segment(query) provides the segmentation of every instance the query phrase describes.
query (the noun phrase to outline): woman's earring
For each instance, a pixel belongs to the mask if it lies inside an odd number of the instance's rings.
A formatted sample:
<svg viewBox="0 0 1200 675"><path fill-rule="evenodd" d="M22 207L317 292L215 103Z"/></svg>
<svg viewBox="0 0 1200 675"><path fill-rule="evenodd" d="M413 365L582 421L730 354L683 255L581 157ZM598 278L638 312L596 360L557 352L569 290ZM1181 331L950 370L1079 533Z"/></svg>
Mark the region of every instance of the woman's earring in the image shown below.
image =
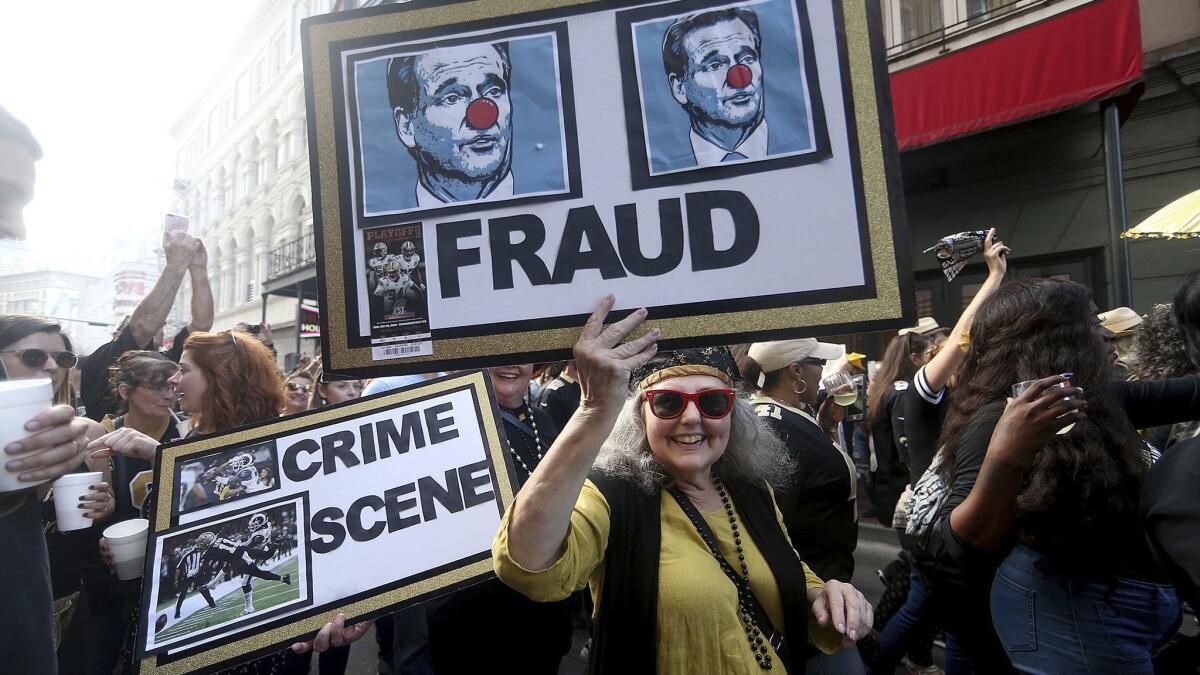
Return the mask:
<svg viewBox="0 0 1200 675"><path fill-rule="evenodd" d="M794 382L793 385L793 392L798 395L804 394L807 390L807 385L805 381L801 379ZM800 389L796 389L796 383L800 383L801 387Z"/></svg>

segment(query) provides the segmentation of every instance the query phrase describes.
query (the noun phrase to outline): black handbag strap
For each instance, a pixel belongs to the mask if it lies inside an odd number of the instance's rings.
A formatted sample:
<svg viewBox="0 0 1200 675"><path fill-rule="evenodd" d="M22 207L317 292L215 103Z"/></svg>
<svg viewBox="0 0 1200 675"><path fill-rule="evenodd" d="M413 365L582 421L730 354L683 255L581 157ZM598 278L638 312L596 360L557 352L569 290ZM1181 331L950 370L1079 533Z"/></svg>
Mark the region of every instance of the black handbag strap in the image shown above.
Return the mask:
<svg viewBox="0 0 1200 675"><path fill-rule="evenodd" d="M668 490L693 525L719 563L722 570L736 587L739 597L751 610L759 628L781 661L791 670L791 664L786 647L783 634L776 629L769 616L753 592L747 579L740 577L720 551L716 536L696 507L679 488L673 486Z"/></svg>

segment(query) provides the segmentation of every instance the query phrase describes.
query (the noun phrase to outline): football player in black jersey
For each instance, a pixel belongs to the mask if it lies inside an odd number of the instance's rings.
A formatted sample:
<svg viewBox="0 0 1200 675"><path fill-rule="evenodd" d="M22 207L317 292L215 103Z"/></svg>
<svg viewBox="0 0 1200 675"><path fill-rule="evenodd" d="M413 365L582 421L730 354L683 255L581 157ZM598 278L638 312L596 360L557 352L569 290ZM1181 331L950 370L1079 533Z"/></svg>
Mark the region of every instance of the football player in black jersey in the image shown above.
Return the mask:
<svg viewBox="0 0 1200 675"><path fill-rule="evenodd" d="M216 540L216 536L210 532L205 532L198 536L194 545L184 553L176 567L176 579L182 576L183 580L179 585L179 592L174 615L176 619L180 618L182 605L189 592L193 590L198 591L203 597L211 608L216 608L216 603L211 594L208 585L212 579L214 570L212 562L206 559L206 553Z"/></svg>

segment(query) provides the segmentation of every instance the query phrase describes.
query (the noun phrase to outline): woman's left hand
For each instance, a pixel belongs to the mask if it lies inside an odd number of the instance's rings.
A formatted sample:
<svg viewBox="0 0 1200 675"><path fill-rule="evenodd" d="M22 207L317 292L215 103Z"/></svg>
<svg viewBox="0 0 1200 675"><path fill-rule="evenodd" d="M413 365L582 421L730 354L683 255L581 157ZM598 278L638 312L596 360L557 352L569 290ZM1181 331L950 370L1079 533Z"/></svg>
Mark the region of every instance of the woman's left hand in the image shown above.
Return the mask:
<svg viewBox="0 0 1200 675"><path fill-rule="evenodd" d="M93 520L104 520L112 516L115 511L115 499L109 484L105 482L99 482L92 486L92 491L80 497L79 508L84 510L84 516Z"/></svg>
<svg viewBox="0 0 1200 675"><path fill-rule="evenodd" d="M830 579L822 589L813 589L808 592L811 612L813 616L821 626L832 627L845 637L844 644L852 643L866 636L873 627L873 609L862 593L849 584Z"/></svg>
<svg viewBox="0 0 1200 675"><path fill-rule="evenodd" d="M294 643L291 647L292 651L299 654L304 654L312 651L323 652L333 647L339 647L348 645L361 639L375 620L364 621L349 627L345 627L345 614L339 613L332 622L326 624L311 641Z"/></svg>
<svg viewBox="0 0 1200 675"><path fill-rule="evenodd" d="M130 427L123 427L98 438L87 445L87 449L91 452L91 457L96 458L112 457L116 455L125 455L153 462L157 451L158 441Z"/></svg>

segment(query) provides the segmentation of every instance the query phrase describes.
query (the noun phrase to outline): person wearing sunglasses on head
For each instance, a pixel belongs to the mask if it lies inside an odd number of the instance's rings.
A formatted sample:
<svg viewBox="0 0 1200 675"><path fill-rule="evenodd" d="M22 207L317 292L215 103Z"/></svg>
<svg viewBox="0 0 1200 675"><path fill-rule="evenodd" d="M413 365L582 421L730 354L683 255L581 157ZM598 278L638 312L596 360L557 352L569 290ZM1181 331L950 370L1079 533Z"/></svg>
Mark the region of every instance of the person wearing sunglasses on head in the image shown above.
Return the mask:
<svg viewBox="0 0 1200 675"><path fill-rule="evenodd" d="M70 447L59 455L64 459L51 468L40 461L60 452L51 447L48 452L13 456L11 445L7 452L8 469L24 471L39 478L55 478L64 474L97 471L105 476L80 505L87 517L97 520L109 519L114 508L107 462L89 459L80 450L86 448L87 439L100 436L99 426L90 421L74 423L74 398L67 375L78 359L58 324L50 320L34 316L4 315L0 318L0 362L8 380L50 379L54 397L46 405L57 404L49 413L61 413L59 428L43 432L70 436ZM81 672L84 667L86 628L90 612L84 593L84 572L89 562L99 565L94 528L64 532L57 530L53 501L38 499L50 485L45 482L39 489L0 494L0 536L12 534L9 528L21 507L32 509L28 516L37 526L37 537L45 542L37 546L18 537L3 539L23 552L7 562L0 562L0 575L8 574L5 568L13 562L27 563L25 552L42 551L49 561L49 579L55 619L52 633L57 644L58 673ZM15 592L5 599L27 597L26 592ZM30 583L37 584L37 578L29 578Z"/></svg>
<svg viewBox="0 0 1200 675"><path fill-rule="evenodd" d="M648 316L644 308L607 327L603 323L616 300L608 295L585 324L573 351L583 394L579 407L507 510L493 544L493 563L500 579L535 601L560 600L590 584L596 605L591 671L622 673L756 672L762 670L800 672L814 647L827 654L865 635L872 623L872 608L854 587L837 581L824 582L803 564L788 540L770 486L788 480L795 467L783 445L733 388L739 374L730 353L724 346L657 354L658 329L624 341Z"/></svg>
<svg viewBox="0 0 1200 675"><path fill-rule="evenodd" d="M286 416L306 411L311 408L312 394L315 382L315 378L308 370L296 369L284 379L284 405L281 416Z"/></svg>
<svg viewBox="0 0 1200 675"><path fill-rule="evenodd" d="M817 411L816 405L825 363L844 356L843 347L807 338L775 342L755 343L749 348L746 381L758 384L754 407L757 414L783 442L796 466L792 482L775 493L789 537L801 559L822 579L850 582L854 571L854 551L857 545L858 529L856 506L856 470L852 459L836 444L837 428L844 409L828 396ZM829 656L817 657L822 673L864 673L865 669L856 649L848 648Z"/></svg>

